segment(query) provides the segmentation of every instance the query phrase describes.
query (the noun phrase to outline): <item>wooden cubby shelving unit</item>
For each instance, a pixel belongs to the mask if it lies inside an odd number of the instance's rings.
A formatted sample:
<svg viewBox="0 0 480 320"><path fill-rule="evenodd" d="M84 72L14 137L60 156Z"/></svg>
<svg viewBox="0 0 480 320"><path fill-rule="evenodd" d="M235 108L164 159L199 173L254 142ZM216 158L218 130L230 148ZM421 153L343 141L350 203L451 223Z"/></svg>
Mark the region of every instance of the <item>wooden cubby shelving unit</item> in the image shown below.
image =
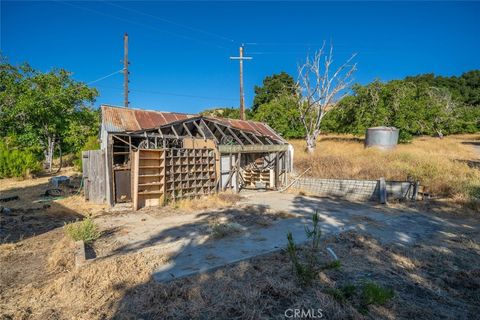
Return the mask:
<svg viewBox="0 0 480 320"><path fill-rule="evenodd" d="M162 205L168 202L188 198L193 198L217 192L216 191L216 182L215 153L213 149L172 149L142 149L133 152L132 182L133 190L133 202L135 211L144 206L155 206Z"/></svg>
<svg viewBox="0 0 480 320"><path fill-rule="evenodd" d="M180 199L197 197L208 194L215 193L216 189L215 153L213 149L166 149L166 175L167 177L165 195L167 201L174 201Z"/></svg>

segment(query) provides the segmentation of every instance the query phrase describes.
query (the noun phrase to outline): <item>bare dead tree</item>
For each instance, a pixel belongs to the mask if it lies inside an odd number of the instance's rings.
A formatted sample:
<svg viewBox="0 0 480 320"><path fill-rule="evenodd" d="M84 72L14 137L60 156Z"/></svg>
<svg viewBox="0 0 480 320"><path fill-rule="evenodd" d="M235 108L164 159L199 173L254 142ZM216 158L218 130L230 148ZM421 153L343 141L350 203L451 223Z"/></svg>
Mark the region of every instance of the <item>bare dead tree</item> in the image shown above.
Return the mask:
<svg viewBox="0 0 480 320"><path fill-rule="evenodd" d="M331 45L327 53L325 43L312 57L307 56L305 63L298 67L297 92L297 106L299 110L301 119L306 131L306 137L307 149L310 153L313 152L316 146L316 141L320 132L320 126L323 119L333 106L338 101L344 96L352 81L352 76L356 69L356 63L351 64L356 54L354 54L344 63L335 70L332 70L333 66L333 45Z"/></svg>

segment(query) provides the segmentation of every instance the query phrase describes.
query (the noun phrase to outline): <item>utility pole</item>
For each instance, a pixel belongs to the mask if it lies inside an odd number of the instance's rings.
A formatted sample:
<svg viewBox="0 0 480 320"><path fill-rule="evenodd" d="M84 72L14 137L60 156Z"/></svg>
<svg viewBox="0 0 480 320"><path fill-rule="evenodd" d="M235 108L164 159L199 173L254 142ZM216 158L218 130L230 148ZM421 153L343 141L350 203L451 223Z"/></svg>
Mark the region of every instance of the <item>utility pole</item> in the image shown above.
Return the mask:
<svg viewBox="0 0 480 320"><path fill-rule="evenodd" d="M231 60L239 60L240 74L240 118L241 120L245 120L245 109L244 100L243 79L243 60L250 60L253 58L251 57L244 57L243 54L243 43L239 48L239 56L237 57L230 57Z"/></svg>
<svg viewBox="0 0 480 320"><path fill-rule="evenodd" d="M129 83L128 77L129 73L128 68L129 64L128 57L128 35L126 32L124 35L124 86L124 107L127 108L129 107L129 101L128 97L129 91L128 87Z"/></svg>

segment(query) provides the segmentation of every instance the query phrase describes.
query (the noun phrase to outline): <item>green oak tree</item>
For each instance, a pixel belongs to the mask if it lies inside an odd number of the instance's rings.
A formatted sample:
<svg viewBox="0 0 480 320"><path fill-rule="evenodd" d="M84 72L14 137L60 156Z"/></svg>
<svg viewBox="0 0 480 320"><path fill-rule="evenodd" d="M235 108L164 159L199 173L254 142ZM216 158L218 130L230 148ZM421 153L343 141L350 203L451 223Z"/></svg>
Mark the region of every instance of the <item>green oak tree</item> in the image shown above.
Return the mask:
<svg viewBox="0 0 480 320"><path fill-rule="evenodd" d="M252 112L255 113L260 106L264 104L268 103L276 98L281 95L288 94L295 95L295 82L292 76L287 73L282 71L282 72L265 77L262 86L255 86L254 89L255 95L252 108Z"/></svg>
<svg viewBox="0 0 480 320"><path fill-rule="evenodd" d="M36 70L27 64L17 67L9 64L3 57L0 62L0 133L2 138L8 138L16 143L19 148L38 148L43 153L47 169L52 170L53 157L56 151L61 154L61 150L74 151L86 141L87 137L98 132L99 127L98 114L93 108L92 104L98 94L95 88L89 88L86 84L73 80L70 72L63 69L54 69L45 73Z"/></svg>

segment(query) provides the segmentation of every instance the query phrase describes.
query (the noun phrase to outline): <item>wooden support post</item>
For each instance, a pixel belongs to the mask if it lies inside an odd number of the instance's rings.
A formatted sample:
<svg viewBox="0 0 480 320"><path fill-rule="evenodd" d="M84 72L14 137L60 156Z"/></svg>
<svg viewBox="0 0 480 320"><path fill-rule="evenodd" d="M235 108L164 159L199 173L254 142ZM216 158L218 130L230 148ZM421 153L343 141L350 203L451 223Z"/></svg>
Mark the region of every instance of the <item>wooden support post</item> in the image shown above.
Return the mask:
<svg viewBox="0 0 480 320"><path fill-rule="evenodd" d="M387 202L387 197L386 182L384 177L383 177L379 179L379 195L380 203L382 204L386 204Z"/></svg>
<svg viewBox="0 0 480 320"><path fill-rule="evenodd" d="M113 138L110 142L110 138L109 141L107 145L107 150L105 153L106 164L105 169L107 173L105 175L107 180L106 183L107 188L106 189L106 202L111 206L115 205L114 190L114 181L113 158Z"/></svg>
<svg viewBox="0 0 480 320"><path fill-rule="evenodd" d="M131 173L133 178L132 181L132 188L133 206L133 210L136 210L135 211L139 209L138 193L138 189L139 177L138 178L139 170L139 151L135 151L137 152L133 152L132 163L132 169Z"/></svg>
<svg viewBox="0 0 480 320"><path fill-rule="evenodd" d="M235 192L238 193L239 193L240 189L239 184L240 166L241 162L241 153L238 153L237 155L237 159L235 169L236 173L235 178L236 181L235 186Z"/></svg>
<svg viewBox="0 0 480 320"><path fill-rule="evenodd" d="M279 175L279 154L277 151L275 154L275 171L274 169L275 177L275 189L278 189Z"/></svg>

